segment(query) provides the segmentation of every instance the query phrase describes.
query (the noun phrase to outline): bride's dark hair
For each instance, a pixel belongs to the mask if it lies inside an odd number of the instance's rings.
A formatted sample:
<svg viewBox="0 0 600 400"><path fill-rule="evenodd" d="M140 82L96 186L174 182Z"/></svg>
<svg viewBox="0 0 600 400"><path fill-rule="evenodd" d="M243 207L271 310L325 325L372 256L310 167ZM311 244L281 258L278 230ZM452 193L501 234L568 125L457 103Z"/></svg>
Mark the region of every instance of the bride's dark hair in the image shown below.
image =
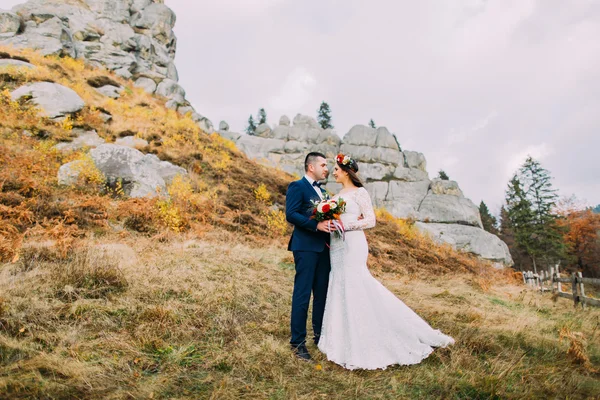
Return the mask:
<svg viewBox="0 0 600 400"><path fill-rule="evenodd" d="M350 179L353 184L357 187L365 187L361 180L358 176L358 165L355 160L347 156L342 155L344 154L339 154L336 158L336 162L339 167L346 172L347 172Z"/></svg>

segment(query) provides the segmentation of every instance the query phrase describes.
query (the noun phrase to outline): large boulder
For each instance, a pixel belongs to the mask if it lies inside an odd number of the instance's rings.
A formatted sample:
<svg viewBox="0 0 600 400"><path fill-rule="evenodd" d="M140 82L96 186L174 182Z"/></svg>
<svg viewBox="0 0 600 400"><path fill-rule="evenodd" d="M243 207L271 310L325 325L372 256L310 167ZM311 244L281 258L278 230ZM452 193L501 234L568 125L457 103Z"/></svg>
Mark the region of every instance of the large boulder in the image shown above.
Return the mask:
<svg viewBox="0 0 600 400"><path fill-rule="evenodd" d="M237 141L238 148L246 154L249 159L258 159L267 157L268 153L284 153L285 142L283 140L264 138L262 138L250 135L242 135Z"/></svg>
<svg viewBox="0 0 600 400"><path fill-rule="evenodd" d="M105 143L105 140L98 135L96 131L85 131L78 129L74 129L72 132L78 136L73 141L69 142L61 142L54 146L55 149L62 151L73 151L78 150L84 148L93 148L101 145Z"/></svg>
<svg viewBox="0 0 600 400"><path fill-rule="evenodd" d="M20 68L35 69L36 67L30 63L18 60L10 59L0 59L0 71L4 68Z"/></svg>
<svg viewBox="0 0 600 400"><path fill-rule="evenodd" d="M272 131L270 126L266 123L261 123L263 124L258 125L255 130L255 135L259 137L263 137L267 138L272 137L271 134Z"/></svg>
<svg viewBox="0 0 600 400"><path fill-rule="evenodd" d="M474 226L483 228L478 207L469 199L464 197L451 194L435 194L430 191L421 202L419 209L419 220L427 222L435 222L454 223Z"/></svg>
<svg viewBox="0 0 600 400"><path fill-rule="evenodd" d="M499 264L498 267L503 266L511 266L513 262L510 252L506 244L496 236L482 229L470 226L451 224L430 223L416 222L416 227L423 232L430 234L436 242L450 244L453 248L474 254L482 258Z"/></svg>
<svg viewBox="0 0 600 400"><path fill-rule="evenodd" d="M127 136L122 138L118 138L115 142L116 145L124 146L134 148L141 148L145 147L149 145L148 141L145 140L141 138L133 136Z"/></svg>
<svg viewBox="0 0 600 400"><path fill-rule="evenodd" d="M418 219L420 214L419 209L423 200L427 194L429 189L429 181L419 181L415 182L395 181L389 181L389 189L383 205L394 215L399 218L405 218Z"/></svg>
<svg viewBox="0 0 600 400"><path fill-rule="evenodd" d="M137 150L129 147L112 144L104 144L90 151L90 155L95 165L104 175L108 181L122 180L125 193L132 197L140 197L166 195L166 186L177 174L186 175L187 171L166 161L162 161L152 154L144 154ZM71 164L66 164L59 173L59 181L66 182L77 181L77 168Z"/></svg>
<svg viewBox="0 0 600 400"><path fill-rule="evenodd" d="M375 129L368 126L360 125L354 125L344 137L340 149L342 153L351 155L355 159L364 163L380 163L395 167L401 163L402 154L394 137L385 127Z"/></svg>
<svg viewBox="0 0 600 400"><path fill-rule="evenodd" d="M21 87L11 93L12 100L17 101L26 97L40 108L42 115L52 118L62 117L79 111L86 105L77 93L71 89L58 84L46 82L38 82Z"/></svg>
<svg viewBox="0 0 600 400"><path fill-rule="evenodd" d="M12 12L0 9L0 38L4 37L7 38L16 35L19 30L21 26L21 21L20 17L16 14Z"/></svg>
<svg viewBox="0 0 600 400"><path fill-rule="evenodd" d="M280 117L279 125L284 126L289 126L290 124L290 120L288 116L284 115Z"/></svg>
<svg viewBox="0 0 600 400"><path fill-rule="evenodd" d="M57 175L58 184L60 185L71 186L76 184L83 168L85 164L83 160L76 160L63 165L59 169Z"/></svg>
<svg viewBox="0 0 600 400"><path fill-rule="evenodd" d="M155 92L157 88L157 86L156 82L152 79L145 77L139 77L135 82L134 86L136 87L140 87L146 91L146 92L151 94Z"/></svg>
<svg viewBox="0 0 600 400"><path fill-rule="evenodd" d="M229 131L230 128L228 123L225 121L221 121L219 124L219 131Z"/></svg>

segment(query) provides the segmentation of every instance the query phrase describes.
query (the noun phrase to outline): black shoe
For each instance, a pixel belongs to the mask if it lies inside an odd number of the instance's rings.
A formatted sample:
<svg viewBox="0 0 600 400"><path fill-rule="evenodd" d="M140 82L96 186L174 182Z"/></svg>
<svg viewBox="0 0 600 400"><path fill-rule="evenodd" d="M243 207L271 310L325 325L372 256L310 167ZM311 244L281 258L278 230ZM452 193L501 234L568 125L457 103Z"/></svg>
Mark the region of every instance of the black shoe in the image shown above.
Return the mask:
<svg viewBox="0 0 600 400"><path fill-rule="evenodd" d="M294 353L296 357L304 361L309 361L312 359L305 345L306 344L302 344L297 346L293 345L291 346Z"/></svg>
<svg viewBox="0 0 600 400"><path fill-rule="evenodd" d="M318 345L320 339L320 335L315 335L313 339L315 345Z"/></svg>

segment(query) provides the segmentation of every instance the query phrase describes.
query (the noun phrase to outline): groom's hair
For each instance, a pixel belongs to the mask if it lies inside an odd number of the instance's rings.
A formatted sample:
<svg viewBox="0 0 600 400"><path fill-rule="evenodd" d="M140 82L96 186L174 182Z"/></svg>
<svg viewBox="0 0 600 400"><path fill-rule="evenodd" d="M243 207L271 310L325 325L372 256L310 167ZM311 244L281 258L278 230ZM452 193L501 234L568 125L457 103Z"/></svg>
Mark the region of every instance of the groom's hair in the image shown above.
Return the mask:
<svg viewBox="0 0 600 400"><path fill-rule="evenodd" d="M305 172L309 171L308 170L309 165L313 163L319 157L325 158L327 157L323 154L319 152L311 152L306 156L304 164Z"/></svg>

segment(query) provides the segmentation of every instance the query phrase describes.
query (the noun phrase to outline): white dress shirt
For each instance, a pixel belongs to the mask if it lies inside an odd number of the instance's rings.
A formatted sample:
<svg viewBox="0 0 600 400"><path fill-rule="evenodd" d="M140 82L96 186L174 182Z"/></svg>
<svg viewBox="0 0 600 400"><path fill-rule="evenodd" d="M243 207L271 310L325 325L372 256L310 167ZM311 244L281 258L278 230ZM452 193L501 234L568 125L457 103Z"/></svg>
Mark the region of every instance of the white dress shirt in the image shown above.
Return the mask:
<svg viewBox="0 0 600 400"><path fill-rule="evenodd" d="M312 183L316 181L307 175L304 175L305 179L308 181L315 191L319 196L320 199L323 200L323 194L321 190L318 186L314 186Z"/></svg>

